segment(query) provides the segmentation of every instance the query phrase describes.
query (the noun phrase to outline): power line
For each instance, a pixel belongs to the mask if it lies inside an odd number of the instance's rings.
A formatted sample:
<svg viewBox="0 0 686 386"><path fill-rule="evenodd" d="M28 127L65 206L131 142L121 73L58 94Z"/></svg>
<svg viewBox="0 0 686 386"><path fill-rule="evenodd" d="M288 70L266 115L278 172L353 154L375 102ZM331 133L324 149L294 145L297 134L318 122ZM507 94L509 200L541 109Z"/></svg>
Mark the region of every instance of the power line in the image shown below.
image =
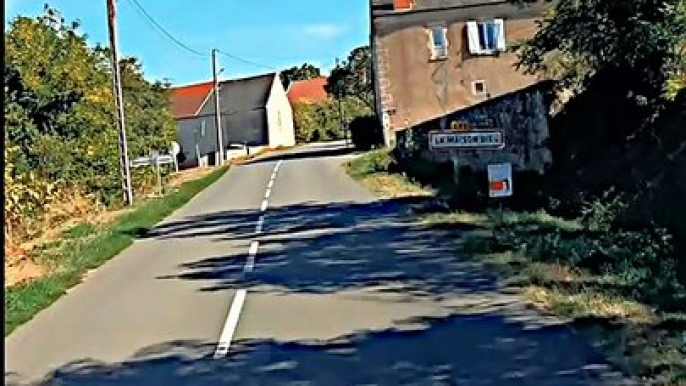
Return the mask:
<svg viewBox="0 0 686 386"><path fill-rule="evenodd" d="M208 55L204 53L198 51L190 47L177 39L170 33L159 24L155 20L144 8L137 0L131 0L139 11L142 14L160 31L171 40L178 45L189 52L200 56L207 57Z"/></svg>
<svg viewBox="0 0 686 386"><path fill-rule="evenodd" d="M209 57L209 55L198 51L185 44L171 34L154 19L137 0L131 0L141 14L147 18L155 27L176 44L187 51L193 54L204 57ZM251 65L268 69L278 71L276 68L240 57L221 50L216 50L221 54L232 59Z"/></svg>
<svg viewBox="0 0 686 386"><path fill-rule="evenodd" d="M262 64L242 58L232 54L225 52L221 50L217 50L217 52L225 56L244 63L247 64L253 65L257 67L260 67L276 71L280 71L278 69L271 66L266 65Z"/></svg>

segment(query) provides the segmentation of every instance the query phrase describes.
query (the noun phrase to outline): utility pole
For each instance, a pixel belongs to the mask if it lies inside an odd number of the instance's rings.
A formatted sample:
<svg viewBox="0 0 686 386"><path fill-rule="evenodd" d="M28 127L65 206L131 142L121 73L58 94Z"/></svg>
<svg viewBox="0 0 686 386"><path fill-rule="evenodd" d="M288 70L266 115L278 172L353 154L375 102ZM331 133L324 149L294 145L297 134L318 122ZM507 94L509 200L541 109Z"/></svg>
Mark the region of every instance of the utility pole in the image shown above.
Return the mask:
<svg viewBox="0 0 686 386"><path fill-rule="evenodd" d="M217 62L216 55L217 49L212 49L212 66L214 85L214 93L215 115L215 123L217 130L218 156L218 164L220 165L224 163L223 130L221 127L221 115L219 93L219 88L217 66Z"/></svg>
<svg viewBox="0 0 686 386"><path fill-rule="evenodd" d="M108 24L113 76L113 93L115 97L115 102L117 114L117 125L119 137L120 161L122 180L122 184L124 192L124 197L127 205L133 205L133 197L126 131L123 97L122 92L120 67L116 31L116 15L115 0L107 0Z"/></svg>
<svg viewBox="0 0 686 386"><path fill-rule="evenodd" d="M348 145L348 134L344 119L342 101L342 85L340 84L340 80L338 80L335 85L336 89L336 96L338 104L338 108L340 123L342 129L344 133L345 142L346 148ZM335 68L339 68L339 58L336 58L335 64Z"/></svg>

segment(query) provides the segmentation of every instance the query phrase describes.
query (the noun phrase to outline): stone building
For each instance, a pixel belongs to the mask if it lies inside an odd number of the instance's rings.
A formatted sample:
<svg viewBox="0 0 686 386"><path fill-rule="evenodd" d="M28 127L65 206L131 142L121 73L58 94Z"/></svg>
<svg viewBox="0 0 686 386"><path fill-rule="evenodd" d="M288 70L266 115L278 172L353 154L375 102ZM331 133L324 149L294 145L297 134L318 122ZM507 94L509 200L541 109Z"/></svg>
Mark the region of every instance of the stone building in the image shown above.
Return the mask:
<svg viewBox="0 0 686 386"><path fill-rule="evenodd" d="M377 99L377 112L383 126L387 144L393 146L397 133L427 121L533 85L539 80L536 76L528 75L514 68L518 57L509 49L518 41L532 36L536 30L536 20L540 18L545 7L543 3L522 7L500 0L371 0L371 42L375 92Z"/></svg>

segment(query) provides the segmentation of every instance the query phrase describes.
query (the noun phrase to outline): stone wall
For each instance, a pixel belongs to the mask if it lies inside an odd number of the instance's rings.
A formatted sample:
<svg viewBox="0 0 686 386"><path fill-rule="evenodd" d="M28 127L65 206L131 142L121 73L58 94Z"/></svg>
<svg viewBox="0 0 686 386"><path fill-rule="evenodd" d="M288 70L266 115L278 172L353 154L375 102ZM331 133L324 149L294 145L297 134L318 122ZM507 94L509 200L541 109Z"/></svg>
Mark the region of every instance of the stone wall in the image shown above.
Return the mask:
<svg viewBox="0 0 686 386"><path fill-rule="evenodd" d="M533 171L543 174L552 164L552 155L546 144L549 138L548 119L549 104L547 96L549 89L549 83L540 83L530 87L491 99L466 109L459 110L442 117L428 121L398 133L397 137L396 152L402 162L410 162L419 159L439 164L449 162L460 168L467 168L474 172L486 172L488 164L508 162L512 163L514 172ZM505 148L497 150L465 150L461 149L429 150L429 131L448 129L452 121L461 121L477 127L492 127L503 131Z"/></svg>

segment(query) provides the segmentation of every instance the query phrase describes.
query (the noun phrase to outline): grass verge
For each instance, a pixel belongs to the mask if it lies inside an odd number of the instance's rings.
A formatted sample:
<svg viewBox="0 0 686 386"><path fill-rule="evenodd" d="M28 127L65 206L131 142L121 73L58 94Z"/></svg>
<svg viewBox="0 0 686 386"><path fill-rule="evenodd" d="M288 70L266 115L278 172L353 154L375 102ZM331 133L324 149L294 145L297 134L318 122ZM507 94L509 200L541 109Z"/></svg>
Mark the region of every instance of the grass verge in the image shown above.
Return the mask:
<svg viewBox="0 0 686 386"><path fill-rule="evenodd" d="M663 284L650 277L665 278L669 276L659 268L662 264L653 264L663 247L658 240L635 232L614 232L608 229L596 229L589 233L589 226L578 219L568 220L549 215L543 211L529 213L506 211L495 211L484 213L455 212L449 213L423 210L419 215L426 226L460 231L462 255L483 263L500 273L505 284L516 289L541 311L567 320L573 328L598 348L616 368L625 373L642 379L647 386L686 386L686 309L682 306L670 312L659 311L648 298L660 302L666 291L657 292L653 289ZM348 173L373 191L385 197L402 197L424 189L403 175L393 172L393 162L387 152L377 151L364 155L347 165ZM606 261L593 261L593 255L616 259L610 270L602 268ZM593 213L605 214L606 204ZM595 221L594 228L604 221Z"/></svg>
<svg viewBox="0 0 686 386"><path fill-rule="evenodd" d="M29 320L40 311L50 305L63 295L70 288L79 283L87 271L98 267L119 253L134 242L136 230L153 226L186 203L197 194L220 178L229 169L225 167L210 173L202 178L185 182L163 197L140 202L131 210L110 222L102 225L84 224L77 225L65 233L61 239L36 251L41 261L51 267L51 273L27 283L7 288L5 294L5 337L19 326Z"/></svg>
<svg viewBox="0 0 686 386"><path fill-rule="evenodd" d="M417 196L432 196L433 190L421 186L404 175L392 172L393 164L390 156L387 150L375 150L364 154L345 164L346 171L354 178L358 180L376 195L383 198L391 198Z"/></svg>

